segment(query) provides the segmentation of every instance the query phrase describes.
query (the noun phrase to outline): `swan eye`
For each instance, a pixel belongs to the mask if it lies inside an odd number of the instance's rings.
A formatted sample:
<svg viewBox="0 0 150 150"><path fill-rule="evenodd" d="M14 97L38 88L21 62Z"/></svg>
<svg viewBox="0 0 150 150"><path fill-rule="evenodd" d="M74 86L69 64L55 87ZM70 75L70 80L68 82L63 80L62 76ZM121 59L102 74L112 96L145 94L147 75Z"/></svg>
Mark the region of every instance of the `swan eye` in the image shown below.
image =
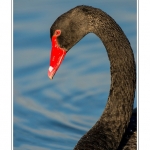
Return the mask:
<svg viewBox="0 0 150 150"><path fill-rule="evenodd" d="M57 36L59 36L61 34L61 30L56 30L54 35Z"/></svg>

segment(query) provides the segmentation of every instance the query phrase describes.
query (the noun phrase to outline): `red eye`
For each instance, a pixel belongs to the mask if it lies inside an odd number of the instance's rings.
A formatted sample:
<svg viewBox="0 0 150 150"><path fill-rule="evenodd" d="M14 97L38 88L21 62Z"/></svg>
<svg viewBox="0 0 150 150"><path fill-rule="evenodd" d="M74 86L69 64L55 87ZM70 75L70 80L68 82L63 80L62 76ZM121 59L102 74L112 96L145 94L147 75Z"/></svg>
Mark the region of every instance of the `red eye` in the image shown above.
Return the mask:
<svg viewBox="0 0 150 150"><path fill-rule="evenodd" d="M61 34L61 30L56 30L55 32L55 36L59 36Z"/></svg>

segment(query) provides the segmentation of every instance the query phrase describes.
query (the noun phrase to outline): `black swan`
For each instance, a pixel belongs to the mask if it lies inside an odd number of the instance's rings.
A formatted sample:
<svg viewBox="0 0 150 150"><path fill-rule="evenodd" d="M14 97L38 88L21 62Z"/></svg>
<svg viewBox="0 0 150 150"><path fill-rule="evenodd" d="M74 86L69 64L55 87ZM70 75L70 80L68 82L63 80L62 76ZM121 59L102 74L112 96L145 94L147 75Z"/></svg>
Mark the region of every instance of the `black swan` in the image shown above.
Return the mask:
<svg viewBox="0 0 150 150"><path fill-rule="evenodd" d="M48 75L51 80L62 62L67 52L82 38L87 34L91 32L97 35L102 41L107 51L110 63L111 77L111 86L107 103L106 107L101 117L96 123L79 141L73 150L117 150L126 149L135 150L137 146L136 139L137 139L136 130L136 108L133 112L133 106L136 84L136 73L134 57L130 44L127 38L122 30L116 22L106 13L99 9L88 6L82 6L78 6L72 9L58 17L51 27L50 30L50 36L52 40L52 49L51 53L50 66L48 71Z"/></svg>

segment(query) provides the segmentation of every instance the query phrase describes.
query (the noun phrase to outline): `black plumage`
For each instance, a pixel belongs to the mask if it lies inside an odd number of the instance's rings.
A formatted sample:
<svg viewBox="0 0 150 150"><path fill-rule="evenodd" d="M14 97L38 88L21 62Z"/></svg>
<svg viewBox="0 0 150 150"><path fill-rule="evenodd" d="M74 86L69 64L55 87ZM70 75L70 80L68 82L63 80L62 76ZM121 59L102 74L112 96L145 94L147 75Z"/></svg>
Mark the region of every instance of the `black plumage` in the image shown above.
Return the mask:
<svg viewBox="0 0 150 150"><path fill-rule="evenodd" d="M58 44L67 51L68 51L81 39L87 34L91 32L96 34L102 41L106 49L110 63L111 79L111 84L110 91L106 107L101 117L91 129L81 138L77 144L74 149L77 150L118 150L125 149L136 150L136 109L132 115L135 91L136 85L136 71L134 57L132 49L130 43L122 30L118 24L107 14L98 8L94 8L89 6L77 6L62 15L56 19L52 26L50 30L51 38L56 30L61 30L61 35L57 37Z"/></svg>

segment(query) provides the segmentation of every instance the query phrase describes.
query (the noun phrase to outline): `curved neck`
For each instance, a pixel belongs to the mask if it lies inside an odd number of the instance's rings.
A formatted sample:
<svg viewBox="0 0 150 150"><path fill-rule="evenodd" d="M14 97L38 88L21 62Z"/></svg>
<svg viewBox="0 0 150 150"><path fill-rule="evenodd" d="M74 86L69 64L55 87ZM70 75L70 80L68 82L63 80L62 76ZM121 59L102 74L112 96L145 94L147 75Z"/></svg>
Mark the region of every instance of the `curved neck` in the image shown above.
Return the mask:
<svg viewBox="0 0 150 150"><path fill-rule="evenodd" d="M100 149L117 149L120 142L123 134L130 120L132 112L134 99L134 95L136 83L136 74L134 56L129 42L121 28L117 24L113 19L101 10L90 7L87 7L88 11L83 11L85 16L88 20L89 32L95 33L102 41L107 51L110 63L111 77L111 86L107 104L105 109L101 117L89 132L82 137L75 148L76 150L84 144L81 143L89 138L90 140L85 144L88 145L92 140L94 144L98 144Z"/></svg>

